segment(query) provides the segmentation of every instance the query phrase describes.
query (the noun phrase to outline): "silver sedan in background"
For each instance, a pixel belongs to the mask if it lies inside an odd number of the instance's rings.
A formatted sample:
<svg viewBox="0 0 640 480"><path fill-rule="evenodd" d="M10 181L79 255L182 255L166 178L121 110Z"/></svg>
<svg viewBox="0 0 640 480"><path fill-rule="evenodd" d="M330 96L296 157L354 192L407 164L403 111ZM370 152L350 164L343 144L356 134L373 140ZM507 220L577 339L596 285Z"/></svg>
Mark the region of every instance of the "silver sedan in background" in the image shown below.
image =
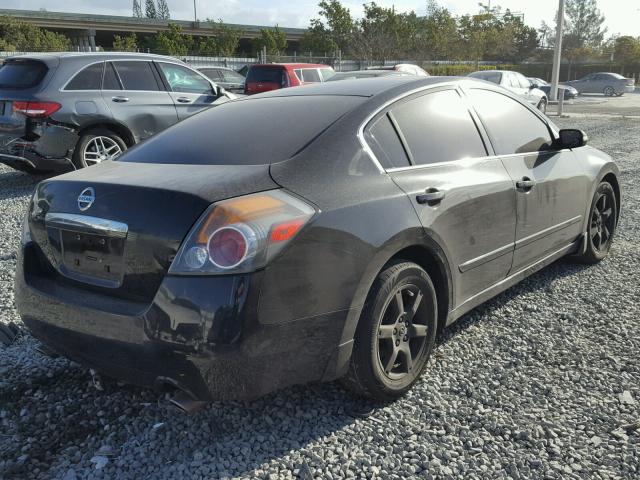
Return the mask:
<svg viewBox="0 0 640 480"><path fill-rule="evenodd" d="M635 89L634 80L631 78L627 78L619 74L610 72L599 72L589 74L581 79L565 82L566 84L575 88L581 93L602 93L606 96L621 96L625 93L633 93Z"/></svg>
<svg viewBox="0 0 640 480"><path fill-rule="evenodd" d="M483 71L478 71L468 74L469 77L485 80L499 85L517 95L524 100L535 106L542 112L546 114L546 109L548 102L547 95L519 72L500 70L487 70Z"/></svg>

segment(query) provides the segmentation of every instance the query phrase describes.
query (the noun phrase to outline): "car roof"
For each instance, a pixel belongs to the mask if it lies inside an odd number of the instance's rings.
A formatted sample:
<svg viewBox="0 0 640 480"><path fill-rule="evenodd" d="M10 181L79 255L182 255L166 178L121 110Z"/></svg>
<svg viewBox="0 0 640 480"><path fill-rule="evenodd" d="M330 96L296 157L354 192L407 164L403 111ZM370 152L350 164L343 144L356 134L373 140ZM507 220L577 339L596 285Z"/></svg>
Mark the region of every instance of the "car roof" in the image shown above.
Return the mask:
<svg viewBox="0 0 640 480"><path fill-rule="evenodd" d="M54 52L50 53L38 53L17 55L6 59L21 59L38 60L48 64L56 64L61 61L70 60L86 60L86 62L104 60L127 59L138 59L161 60L176 63L185 64L182 61L174 57L152 54L129 52Z"/></svg>
<svg viewBox="0 0 640 480"><path fill-rule="evenodd" d="M421 77L410 75L391 75L387 76L355 79L348 79L343 81L319 83L297 87L274 90L253 96L250 98L288 96L310 96L314 95L343 96L357 96L370 97L396 90L400 93L425 86L434 86L440 84L449 84L453 82L459 83L477 81L462 77Z"/></svg>
<svg viewBox="0 0 640 480"><path fill-rule="evenodd" d="M265 64L258 64L250 65L250 68L259 68L279 66L290 68L332 68L328 65L324 64L302 63L267 63Z"/></svg>
<svg viewBox="0 0 640 480"><path fill-rule="evenodd" d="M199 69L205 69L203 68L212 69L218 69L236 72L232 68L216 65L199 65L197 66L192 66L192 68Z"/></svg>

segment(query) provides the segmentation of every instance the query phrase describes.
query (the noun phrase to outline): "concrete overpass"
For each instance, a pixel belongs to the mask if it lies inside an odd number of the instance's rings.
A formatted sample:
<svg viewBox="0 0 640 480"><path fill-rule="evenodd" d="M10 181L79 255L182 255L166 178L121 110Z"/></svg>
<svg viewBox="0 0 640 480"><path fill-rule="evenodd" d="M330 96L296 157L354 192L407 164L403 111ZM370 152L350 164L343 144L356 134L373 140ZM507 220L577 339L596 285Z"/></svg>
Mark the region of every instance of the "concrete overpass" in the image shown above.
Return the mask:
<svg viewBox="0 0 640 480"><path fill-rule="evenodd" d="M201 37L213 36L214 32L209 23L200 21L168 20L102 15L68 13L62 12L0 9L0 16L6 16L44 28L63 33L70 37L74 45L83 50L94 50L96 46L111 47L114 35L120 35L128 33L135 33L142 37L168 30L168 23L180 25L185 34ZM260 35L260 30L264 28L273 28L273 26L266 26L231 24L225 24L242 31L241 48L250 48L250 40ZM295 50L306 29L279 27L286 34L290 49Z"/></svg>

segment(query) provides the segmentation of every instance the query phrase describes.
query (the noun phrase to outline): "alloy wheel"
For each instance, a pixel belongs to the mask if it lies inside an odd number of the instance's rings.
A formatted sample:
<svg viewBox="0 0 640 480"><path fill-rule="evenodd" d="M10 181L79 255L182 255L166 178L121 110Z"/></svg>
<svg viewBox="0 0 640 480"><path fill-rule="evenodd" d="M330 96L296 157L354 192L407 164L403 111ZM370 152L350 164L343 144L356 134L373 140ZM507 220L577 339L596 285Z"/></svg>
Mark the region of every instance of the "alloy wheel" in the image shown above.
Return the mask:
<svg viewBox="0 0 640 480"><path fill-rule="evenodd" d="M423 309L426 304L422 291L415 285L409 284L402 286L388 299L382 314L378 328L377 349L377 358L381 369L387 377L393 380L397 380L413 372L415 368L420 368L418 361L427 345L428 330Z"/></svg>
<svg viewBox="0 0 640 480"><path fill-rule="evenodd" d="M84 161L87 166L94 165L106 160L112 160L122 153L122 149L116 141L107 136L96 136L91 139L84 148L83 157Z"/></svg>
<svg viewBox="0 0 640 480"><path fill-rule="evenodd" d="M612 96L615 94L615 90L610 86L609 86L604 89L604 95L607 96Z"/></svg>
<svg viewBox="0 0 640 480"><path fill-rule="evenodd" d="M592 213L590 223L590 236L594 249L600 252L606 252L610 246L611 241L615 226L615 213L613 210L615 204L611 196L611 192L605 192L598 197L595 203Z"/></svg>

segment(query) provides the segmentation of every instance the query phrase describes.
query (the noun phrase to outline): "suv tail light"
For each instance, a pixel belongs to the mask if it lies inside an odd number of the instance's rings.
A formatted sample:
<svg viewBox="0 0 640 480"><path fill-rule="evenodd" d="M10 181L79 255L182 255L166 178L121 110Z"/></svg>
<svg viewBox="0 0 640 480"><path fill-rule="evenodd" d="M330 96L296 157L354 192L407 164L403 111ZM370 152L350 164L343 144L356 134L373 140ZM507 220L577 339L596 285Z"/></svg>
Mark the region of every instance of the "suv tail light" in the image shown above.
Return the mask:
<svg viewBox="0 0 640 480"><path fill-rule="evenodd" d="M48 117L59 110L61 108L61 104L54 102L30 101L13 101L13 111L31 118L44 118Z"/></svg>
<svg viewBox="0 0 640 480"><path fill-rule="evenodd" d="M194 274L245 273L264 267L295 237L316 212L314 208L303 201L281 190L274 190L233 198L212 204L194 226L182 244L169 270L169 274Z"/></svg>

